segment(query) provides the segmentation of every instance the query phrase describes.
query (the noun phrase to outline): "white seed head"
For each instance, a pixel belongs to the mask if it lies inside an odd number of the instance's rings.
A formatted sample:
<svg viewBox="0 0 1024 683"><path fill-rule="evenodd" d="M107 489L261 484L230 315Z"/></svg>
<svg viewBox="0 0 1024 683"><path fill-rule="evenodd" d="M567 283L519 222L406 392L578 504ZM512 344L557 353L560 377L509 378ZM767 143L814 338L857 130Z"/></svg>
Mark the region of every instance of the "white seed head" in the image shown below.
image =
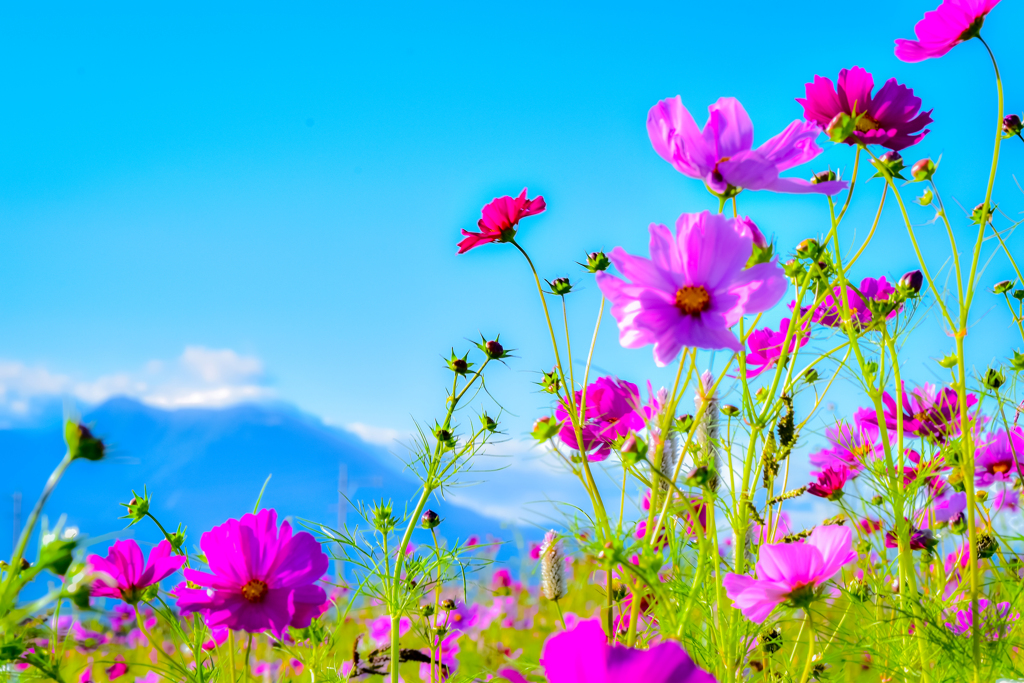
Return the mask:
<svg viewBox="0 0 1024 683"><path fill-rule="evenodd" d="M564 558L558 543L556 532L552 530L547 533L541 548L541 592L544 597L550 600L558 600L565 596L566 592L564 573Z"/></svg>

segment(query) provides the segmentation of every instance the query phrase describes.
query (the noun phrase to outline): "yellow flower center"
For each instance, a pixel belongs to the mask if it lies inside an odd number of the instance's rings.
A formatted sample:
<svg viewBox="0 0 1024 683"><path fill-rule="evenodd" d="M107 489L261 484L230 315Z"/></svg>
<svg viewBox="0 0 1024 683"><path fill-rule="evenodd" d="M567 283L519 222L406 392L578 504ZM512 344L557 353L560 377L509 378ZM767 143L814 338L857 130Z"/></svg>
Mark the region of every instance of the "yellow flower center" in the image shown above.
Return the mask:
<svg viewBox="0 0 1024 683"><path fill-rule="evenodd" d="M711 301L710 293L702 286L684 286L677 290L675 298L675 305L684 315L697 315L705 311L710 307Z"/></svg>
<svg viewBox="0 0 1024 683"><path fill-rule="evenodd" d="M242 586L241 591L243 597L248 601L252 603L261 603L269 590L267 583L258 579L252 579Z"/></svg>
<svg viewBox="0 0 1024 683"><path fill-rule="evenodd" d="M869 116L863 115L856 121L856 129L860 132L866 132L877 129L880 127L879 123Z"/></svg>

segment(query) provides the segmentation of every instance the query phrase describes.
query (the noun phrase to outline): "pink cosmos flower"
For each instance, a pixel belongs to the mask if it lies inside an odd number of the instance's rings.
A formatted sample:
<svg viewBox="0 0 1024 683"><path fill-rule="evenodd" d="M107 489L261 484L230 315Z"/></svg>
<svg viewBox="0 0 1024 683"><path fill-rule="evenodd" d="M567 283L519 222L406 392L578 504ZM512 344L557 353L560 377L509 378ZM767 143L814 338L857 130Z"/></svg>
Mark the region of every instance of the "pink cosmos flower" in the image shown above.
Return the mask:
<svg viewBox="0 0 1024 683"><path fill-rule="evenodd" d="M939 390L935 385L925 384L908 394L904 391L902 397L903 419L903 428L905 433L932 439L941 443L949 436L958 434L960 430L960 417L959 398L955 389L949 387ZM883 395L885 426L891 431L897 430L897 401L886 391ZM873 410L864 415L864 421L878 426L877 416ZM974 394L967 394L967 409L974 406L978 400Z"/></svg>
<svg viewBox="0 0 1024 683"><path fill-rule="evenodd" d="M882 449L878 427L865 418L874 412L870 409L861 409L854 413L853 425L842 421L835 426L826 429L826 438L832 443L831 447L820 450L809 456L810 463L819 469L812 473L817 474L832 466L841 465L847 468L853 478L863 470L866 462L881 455Z"/></svg>
<svg viewBox="0 0 1024 683"><path fill-rule="evenodd" d="M998 432L983 443L977 450L975 462L977 470L976 480L979 486L987 486L996 481L1009 481L1019 472L1021 459L1024 458L1024 430L1020 427L1013 427L1009 435L1004 429Z"/></svg>
<svg viewBox="0 0 1024 683"><path fill-rule="evenodd" d="M525 188L517 198L507 196L496 198L483 207L482 218L478 220L479 234L462 229L464 238L458 245L460 255L480 245L495 242L510 242L515 236L518 223L522 218L541 213L547 208L543 197L539 196L533 199L527 199L527 189Z"/></svg>
<svg viewBox="0 0 1024 683"><path fill-rule="evenodd" d="M765 371L777 365L782 355L782 350L791 322L789 318L784 318L780 323L778 332L767 327L751 332L747 340L749 351L746 357L748 380L756 377ZM810 341L809 328L805 325L802 331L802 336L799 343L800 347L804 346ZM797 346L797 333L794 329L789 345L788 353L792 354Z"/></svg>
<svg viewBox="0 0 1024 683"><path fill-rule="evenodd" d="M842 465L827 468L818 474L817 481L810 483L807 487L807 493L830 500L837 500L842 497L845 484L849 478L850 471Z"/></svg>
<svg viewBox="0 0 1024 683"><path fill-rule="evenodd" d="M944 0L938 8L925 14L924 18L915 25L916 40L896 39L895 54L902 62L919 62L931 58L941 57L958 44L978 36L983 25L985 17L1001 0Z"/></svg>
<svg viewBox="0 0 1024 683"><path fill-rule="evenodd" d="M767 525L753 524L754 537L760 540L757 541L762 544L766 544L776 539L780 539L788 535L792 532L790 516L786 512L782 512L778 518L777 528L774 519L771 526ZM768 538L771 534L772 538Z"/></svg>
<svg viewBox="0 0 1024 683"><path fill-rule="evenodd" d="M884 276L877 279L868 277L862 280L859 288L847 287L847 300L853 322L861 327L867 327L873 322L873 315L865 298L869 301L887 301L895 291L894 287L888 283ZM841 327L843 307L841 290L837 285L832 294L826 296L814 311L812 315L812 320L819 324L830 327ZM888 314L887 319L891 319L898 314L899 308Z"/></svg>
<svg viewBox="0 0 1024 683"><path fill-rule="evenodd" d="M370 637L374 642L377 648L384 648L390 643L391 629L391 617L388 615L383 615L368 622L368 628ZM401 638L411 627L411 620L407 617L401 617L399 621L399 634Z"/></svg>
<svg viewBox="0 0 1024 683"><path fill-rule="evenodd" d="M612 443L634 431L642 430L645 425L638 387L632 383L609 377L601 377L586 388L586 414L582 432L584 448L579 448L567 408L562 402L556 407L556 419L563 423L558 437L571 449L587 451L589 461L602 461L608 457ZM583 391L576 391L575 396L576 405L580 406L583 396Z"/></svg>
<svg viewBox="0 0 1024 683"><path fill-rule="evenodd" d="M1013 513L1020 510L1020 493L1011 489L1005 489L998 492L993 499L993 512L998 513L1002 511Z"/></svg>
<svg viewBox="0 0 1024 683"><path fill-rule="evenodd" d="M620 331L620 343L627 348L637 348L653 343L655 363L661 367L673 361L684 346L739 351L742 345L728 329L745 314L768 310L780 300L788 286L785 274L775 261L745 268L751 249L751 238L737 220L705 211L699 214L684 214L677 220L675 236L665 225L651 224L650 229L650 259L628 254L619 246L610 252L610 260L629 281L601 272L596 275L598 286L609 300Z"/></svg>
<svg viewBox="0 0 1024 683"><path fill-rule="evenodd" d="M929 131L921 129L932 122L931 111L920 113L921 99L914 96L912 90L896 82L895 78L889 79L873 97L873 76L862 68L856 67L840 70L835 87L830 79L816 75L813 82L805 85L806 99L796 99L804 108L806 120L817 122L824 130L834 118L843 113L856 118L856 130L844 142L851 145L858 144L866 145L877 144L893 150L900 150L918 143Z"/></svg>
<svg viewBox="0 0 1024 683"><path fill-rule="evenodd" d="M966 493L960 492L953 494L947 498L939 501L934 505L934 514L936 521L943 522L952 522L966 510Z"/></svg>
<svg viewBox="0 0 1024 683"><path fill-rule="evenodd" d="M977 608L982 637L993 642L1006 636L1020 617L1019 613L1010 614L1011 602L1002 602L994 605L988 600L984 598L979 598ZM956 635L973 636L974 620L974 615L971 603L968 599L964 604L964 608L957 611L953 621L945 623L946 627Z"/></svg>
<svg viewBox="0 0 1024 683"><path fill-rule="evenodd" d="M664 641L646 650L637 650L618 645L609 645L598 619L579 622L572 630L560 632L549 637L543 647L540 660L549 683L620 683L636 681L647 683L715 683L713 676L697 666L677 642Z"/></svg>
<svg viewBox="0 0 1024 683"><path fill-rule="evenodd" d="M701 131L692 116L683 105L680 96L659 101L649 112L647 126L649 137L656 152L684 175L704 181L709 190L720 197L731 197L743 189L796 193L817 193L834 195L848 185L842 181L829 181L813 184L803 179L779 177L781 172L814 159L822 150L814 142L821 129L813 122L794 121L780 133L753 150L753 124L741 104L734 98L722 98L709 107L709 119Z"/></svg>
<svg viewBox="0 0 1024 683"><path fill-rule="evenodd" d="M135 540L118 540L110 547L106 558L91 554L86 560L90 570L104 575L92 585L92 596L109 597L123 600L127 603L134 604L140 600L146 588L159 582L180 569L186 559L182 556L172 555L173 549L167 540L161 541L150 553L148 560L144 558L141 550Z"/></svg>
<svg viewBox="0 0 1024 683"><path fill-rule="evenodd" d="M285 520L278 530L276 510L265 509L256 514L246 514L239 520L232 519L202 535L200 545L206 556L211 573L185 568L185 578L203 589L191 589L182 585L177 588L178 604L183 614L195 612L203 614L211 628L223 627L255 633L269 630L279 639L289 627L304 628L327 607L327 594L316 582L327 572L329 561L312 535L306 532L293 533L290 524Z"/></svg>
<svg viewBox="0 0 1024 683"><path fill-rule="evenodd" d="M837 526L816 527L805 543L761 545L759 559L756 565L757 579L745 575L727 574L722 581L728 596L747 618L758 623L763 622L777 605L787 603L794 607L805 607L820 595L826 583L845 565L855 561L859 555L852 549L852 532L849 528Z"/></svg>
<svg viewBox="0 0 1024 683"><path fill-rule="evenodd" d="M883 526L882 521L868 518L863 518L858 523L864 534L869 535L882 530Z"/></svg>

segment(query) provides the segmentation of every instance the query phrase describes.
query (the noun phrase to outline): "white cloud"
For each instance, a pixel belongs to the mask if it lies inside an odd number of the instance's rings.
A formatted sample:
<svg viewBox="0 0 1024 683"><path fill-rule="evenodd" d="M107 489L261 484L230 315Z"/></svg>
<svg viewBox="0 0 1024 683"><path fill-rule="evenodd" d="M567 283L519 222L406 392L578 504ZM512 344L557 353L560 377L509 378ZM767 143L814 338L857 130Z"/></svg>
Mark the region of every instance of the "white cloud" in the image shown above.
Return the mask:
<svg viewBox="0 0 1024 683"><path fill-rule="evenodd" d="M172 361L151 360L137 372L120 372L91 379L74 378L40 366L30 366L16 361L0 360L0 410L16 415L29 414L37 400L48 398L70 399L87 404L97 404L115 396L127 396L151 405L167 409L187 407L221 407L241 402L268 398L274 394L263 382L263 362L256 357L242 355L230 349L211 349L200 346L188 346L178 358Z"/></svg>
<svg viewBox="0 0 1024 683"><path fill-rule="evenodd" d="M353 422L342 425L345 429L356 434L365 442L377 445L390 446L400 439L404 434L396 429L385 427L380 427L357 422Z"/></svg>

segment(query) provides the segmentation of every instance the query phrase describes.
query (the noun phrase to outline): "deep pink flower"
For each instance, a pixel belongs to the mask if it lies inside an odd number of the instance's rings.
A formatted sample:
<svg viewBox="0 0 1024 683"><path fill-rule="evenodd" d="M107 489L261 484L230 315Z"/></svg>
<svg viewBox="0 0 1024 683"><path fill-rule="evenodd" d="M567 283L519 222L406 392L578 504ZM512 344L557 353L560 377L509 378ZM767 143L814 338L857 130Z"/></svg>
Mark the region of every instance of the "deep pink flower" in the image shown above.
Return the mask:
<svg viewBox="0 0 1024 683"><path fill-rule="evenodd" d="M941 57L958 44L978 36L983 25L985 17L1001 0L944 0L938 8L925 14L924 18L915 25L916 40L896 39L895 54L900 60L906 62L919 62L931 58Z"/></svg>
<svg viewBox="0 0 1024 683"><path fill-rule="evenodd" d="M995 641L1006 636L1019 618L1019 613L1010 613L1011 602L1001 602L994 605L986 598L978 598L977 611L982 632L981 636L988 641ZM953 621L945 623L946 627L956 635L963 635L969 637L973 636L974 614L970 600L965 600L963 609L957 611Z"/></svg>
<svg viewBox="0 0 1024 683"><path fill-rule="evenodd" d="M856 290L852 287L847 287L847 299L852 319L854 323L862 327L868 327L873 322L873 315L865 300L887 301L895 291L894 287L888 283L884 276L877 279L868 277L862 280L860 287ZM843 303L841 289L837 286L832 293L826 296L813 312L812 319L816 323L831 327L842 327ZM898 313L898 309L892 311L888 314L887 319L895 317Z"/></svg>
<svg viewBox="0 0 1024 683"><path fill-rule="evenodd" d="M177 588L178 604L183 614L195 612L203 614L211 628L222 626L251 633L270 631L279 639L289 627L304 628L327 607L327 594L316 582L327 572L329 561L312 535L306 532L293 533L290 523L284 521L278 530L276 510L265 509L256 514L246 514L239 520L232 519L202 535L200 545L206 557L211 574L187 568L183 572L187 580L204 588L191 590L183 585Z"/></svg>
<svg viewBox="0 0 1024 683"><path fill-rule="evenodd" d="M863 518L858 523L864 534L869 535L882 530L883 526L882 521L868 518Z"/></svg>
<svg viewBox="0 0 1024 683"><path fill-rule="evenodd" d="M95 554L88 556L87 563L91 570L105 575L93 583L92 590L93 596L121 599L130 604L138 603L147 587L158 583L182 567L185 557L173 555L173 548L167 540L163 540L151 551L147 562L137 543L131 539L116 541L109 549L106 559Z"/></svg>
<svg viewBox="0 0 1024 683"><path fill-rule="evenodd" d="M106 669L108 679L112 681L128 673L128 667L123 656L124 655L116 655L114 664Z"/></svg>
<svg viewBox="0 0 1024 683"><path fill-rule="evenodd" d="M746 357L748 379L752 379L776 365L781 357L786 335L791 323L790 318L784 318L780 323L778 332L768 327L754 331L750 334L747 341L749 352ZM800 347L806 346L810 339L808 326L804 326L800 343ZM788 353L792 354L797 346L797 333L795 329L789 343Z"/></svg>
<svg viewBox="0 0 1024 683"><path fill-rule="evenodd" d="M579 448L567 408L562 402L556 407L556 419L563 424L559 433L560 439L570 448L587 452L589 461L602 461L608 457L612 443L634 431L642 430L645 424L638 387L629 382L609 377L601 377L586 388L586 417L581 431L585 448ZM580 390L575 393L576 406L580 406L584 393Z"/></svg>
<svg viewBox="0 0 1024 683"><path fill-rule="evenodd" d="M976 480L979 486L987 486L996 481L1009 481L1019 473L1021 461L1024 457L1024 430L1020 427L1013 427L1009 435L1003 429L991 437L978 447L975 460L975 464L977 469Z"/></svg>
<svg viewBox="0 0 1024 683"><path fill-rule="evenodd" d="M483 207L482 217L477 223L482 232L476 233L462 229L463 239L458 245L460 255L480 245L495 242L509 242L515 237L517 225L522 218L541 213L547 208L543 197L539 196L533 199L527 199L527 189L525 188L517 198L507 196L496 198Z"/></svg>
<svg viewBox="0 0 1024 683"><path fill-rule="evenodd" d="M835 465L824 470L817 475L817 481L810 483L807 487L807 493L834 501L842 497L843 493L843 488L849 477L850 472L847 468L841 465Z"/></svg>
<svg viewBox="0 0 1024 683"><path fill-rule="evenodd" d="M859 474L869 460L881 456L882 448L878 426L865 419L868 414L873 414L872 409L860 409L854 415L853 425L842 421L835 426L826 429L826 438L831 442L831 446L811 454L809 458L811 464L818 468L815 474L835 465L845 466L853 477Z"/></svg>
<svg viewBox="0 0 1024 683"><path fill-rule="evenodd" d="M651 224L650 259L628 254L619 246L610 253L610 259L627 280L620 279L604 271L596 274L599 287L612 304L612 313L618 322L621 345L632 349L654 343L654 360L661 367L673 361L684 346L739 351L742 345L729 330L744 314L768 310L778 302L787 288L786 276L775 261L745 268L751 249L751 239L739 221L705 211L699 214L684 214L677 220L675 236L665 225Z"/></svg>
<svg viewBox="0 0 1024 683"><path fill-rule="evenodd" d="M715 683L714 677L697 666L677 642L664 641L646 650L637 650L618 645L609 645L599 620L580 621L574 629L551 635L545 643L539 660L550 683L623 683L627 682L660 683Z"/></svg>
<svg viewBox="0 0 1024 683"><path fill-rule="evenodd" d="M845 565L856 560L858 555L852 548L852 530L839 526L816 527L805 543L761 545L759 559L756 565L757 579L748 576L729 573L722 580L728 596L747 618L758 623L763 622L777 605L787 603L794 607L805 607L819 596L824 585Z"/></svg>
<svg viewBox="0 0 1024 683"><path fill-rule="evenodd" d="M948 387L940 390L932 384L924 384L908 394L905 390L902 395L903 423L904 433L932 439L941 443L960 432L960 417L959 398L955 389ZM898 406L889 392L883 394L885 426L888 430L895 431L897 427ZM878 426L877 415L872 411L865 414L864 421ZM974 394L967 394L968 411L979 401Z"/></svg>
<svg viewBox="0 0 1024 683"><path fill-rule="evenodd" d="M753 124L741 104L734 98L722 98L709 107L709 118L702 132L677 96L660 102L649 110L647 125L649 137L656 152L684 175L704 181L709 190L721 197L733 196L743 189L796 193L818 193L832 195L847 187L844 181L830 181L813 184L803 179L779 177L781 172L811 160L822 152L814 140L820 132L819 126L811 122L793 121L785 130L753 150Z"/></svg>
<svg viewBox="0 0 1024 683"><path fill-rule="evenodd" d="M844 141L848 144L877 144L893 150L900 150L915 144L929 131L921 130L931 122L930 111L921 113L921 99L914 96L912 90L896 82L895 78L889 79L873 97L873 76L862 68L841 69L835 87L830 79L816 75L813 82L805 85L806 99L796 99L804 108L806 120L817 122L824 130L836 116L844 113L856 118L856 131Z"/></svg>

